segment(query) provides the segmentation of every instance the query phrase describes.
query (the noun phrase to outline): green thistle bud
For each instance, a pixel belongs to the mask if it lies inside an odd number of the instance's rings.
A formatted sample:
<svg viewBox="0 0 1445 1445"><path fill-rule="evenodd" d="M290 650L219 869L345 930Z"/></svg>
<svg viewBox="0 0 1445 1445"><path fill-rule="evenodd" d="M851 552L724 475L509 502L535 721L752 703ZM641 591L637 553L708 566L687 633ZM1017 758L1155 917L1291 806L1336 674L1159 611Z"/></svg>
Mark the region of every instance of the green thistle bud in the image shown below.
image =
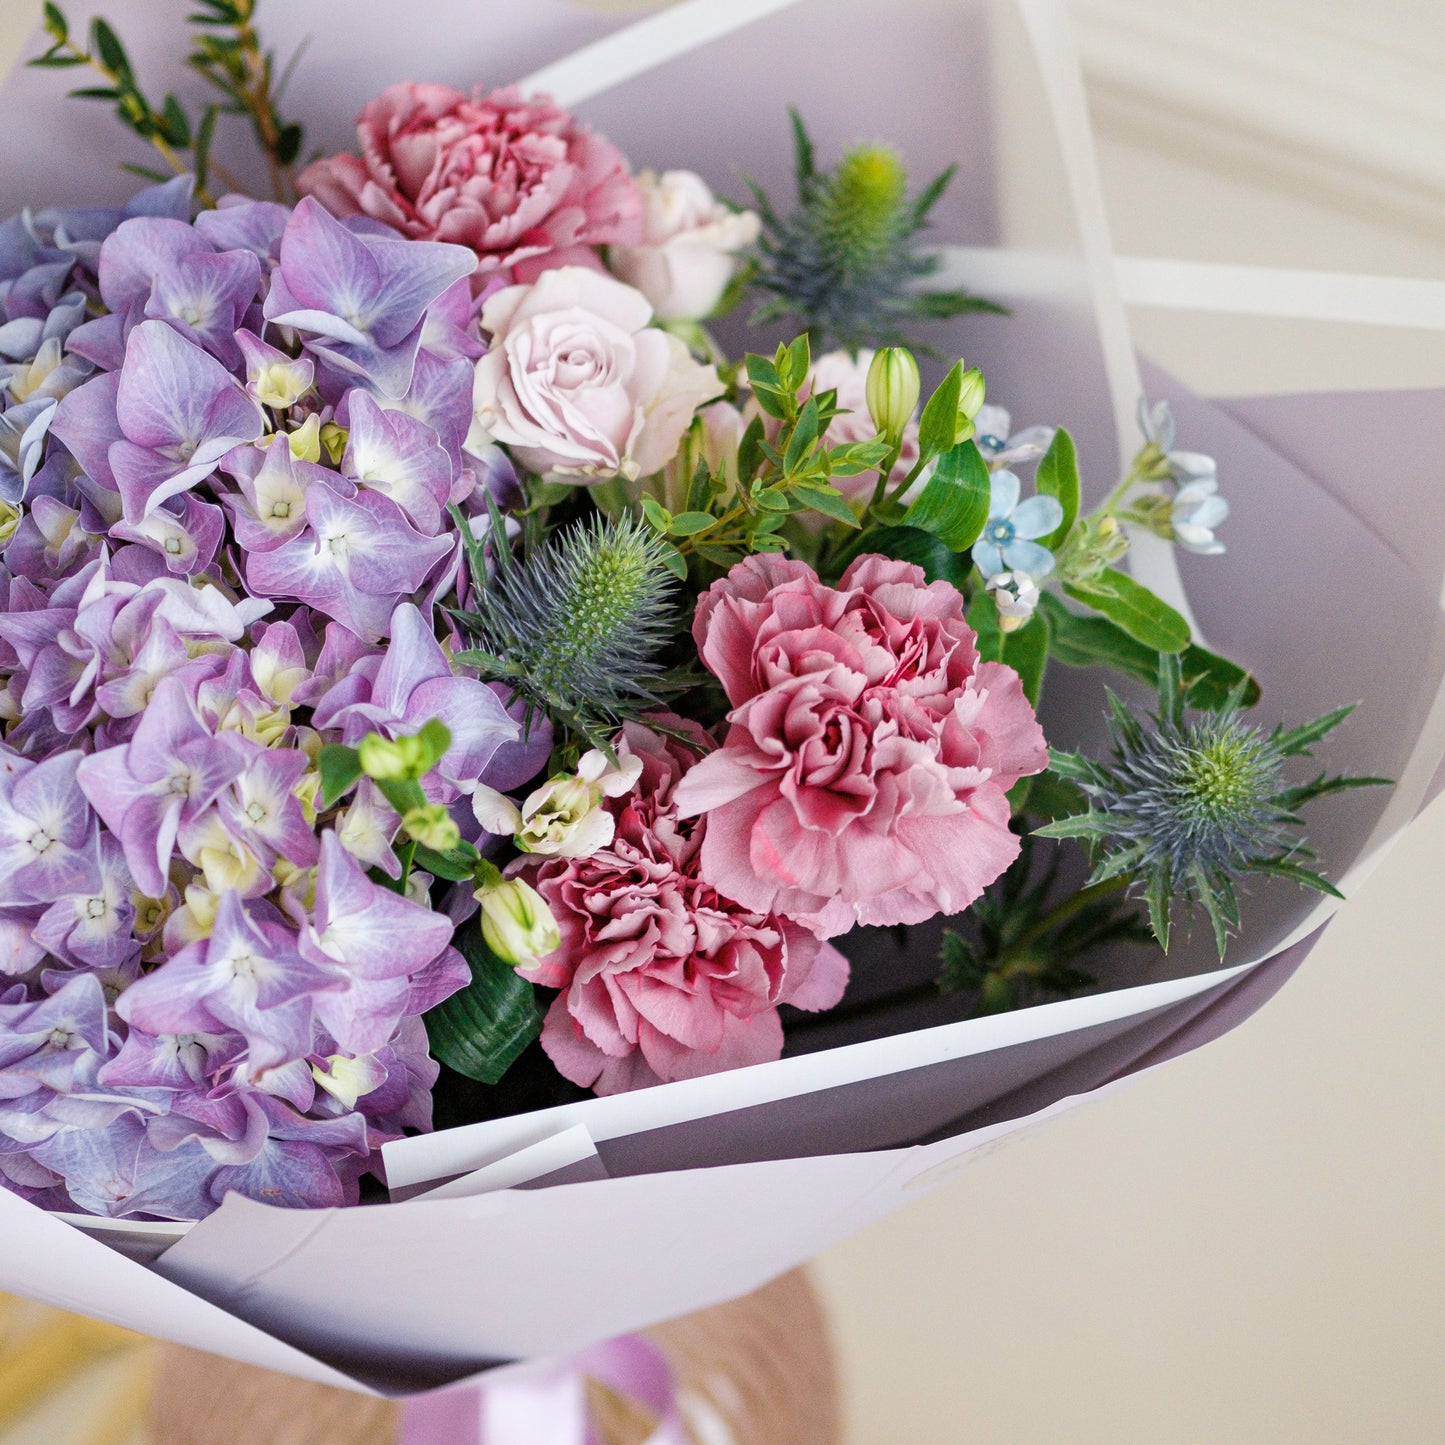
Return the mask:
<svg viewBox="0 0 1445 1445"><path fill-rule="evenodd" d="M1122 878L1145 897L1155 938L1168 949L1171 901L1205 908L1221 955L1239 920L1235 882L1247 872L1279 876L1338 898L1337 889L1302 864L1315 860L1300 836L1299 806L1317 797L1348 788L1383 784L1386 779L1318 776L1309 783L1291 786L1284 777L1287 758L1310 755L1310 747L1345 719L1353 708L1344 707L1302 727L1265 733L1241 719L1242 685L1219 711L1188 716L1178 657L1163 654L1159 663L1159 711L1146 723L1136 718L1119 698L1109 693L1112 762L1106 764L1057 750L1051 754L1051 771L1076 783L1089 802L1088 812L1053 822L1037 831L1043 836L1086 839L1098 860L1090 884Z"/></svg>
<svg viewBox="0 0 1445 1445"><path fill-rule="evenodd" d="M535 707L570 724L600 747L607 748L618 721L657 708L661 668L656 658L675 630L671 600L675 583L664 560L664 544L644 522L596 517L557 535L524 564L504 553L474 612L460 617L478 646L459 658L503 679Z"/></svg>
<svg viewBox="0 0 1445 1445"><path fill-rule="evenodd" d="M895 151L876 144L850 149L831 174L816 167L813 145L796 111L793 120L799 207L787 217L779 215L759 187L752 187L762 224L760 262L755 284L770 295L755 320L800 317L821 349L826 342L855 351L863 347L902 344L904 324L980 310L1000 312L1003 308L960 291L923 293L918 284L937 269L938 259L920 254L914 240L952 176L952 167L934 179L910 202L906 168Z"/></svg>
<svg viewBox="0 0 1445 1445"><path fill-rule="evenodd" d="M870 416L880 433L896 444L901 437L918 404L921 388L919 368L911 352L900 347L885 347L875 353L867 374L865 395Z"/></svg>

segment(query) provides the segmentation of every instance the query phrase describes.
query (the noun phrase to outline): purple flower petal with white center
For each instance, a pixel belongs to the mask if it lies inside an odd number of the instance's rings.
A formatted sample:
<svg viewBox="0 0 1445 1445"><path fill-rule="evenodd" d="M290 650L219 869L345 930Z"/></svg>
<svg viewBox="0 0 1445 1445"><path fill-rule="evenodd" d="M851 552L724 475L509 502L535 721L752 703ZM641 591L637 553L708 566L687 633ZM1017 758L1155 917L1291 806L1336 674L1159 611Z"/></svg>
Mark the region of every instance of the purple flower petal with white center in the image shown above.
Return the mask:
<svg viewBox="0 0 1445 1445"><path fill-rule="evenodd" d="M240 1057L245 1047L244 1039L237 1033L211 1033L203 1031L177 1034L152 1035L138 1028L132 1028L117 1054L102 1067L97 1078L106 1088L135 1088L188 1090L202 1085Z"/></svg>
<svg viewBox="0 0 1445 1445"><path fill-rule="evenodd" d="M407 1015L420 1016L470 983L472 974L466 959L455 948L449 947L429 965L411 977L406 1009Z"/></svg>
<svg viewBox="0 0 1445 1445"><path fill-rule="evenodd" d="M73 894L57 900L44 913L34 928L34 941L56 957L78 965L101 969L119 967L136 948L131 933L136 912L131 897L133 882L118 841L107 832L99 836L98 857L99 884L89 892Z"/></svg>
<svg viewBox="0 0 1445 1445"><path fill-rule="evenodd" d="M296 358L270 345L248 331L238 329L234 338L245 364L248 392L262 404L278 411L286 411L311 389L315 375L315 364L307 357Z"/></svg>
<svg viewBox="0 0 1445 1445"><path fill-rule="evenodd" d="M474 382L474 367L469 361L442 358L424 349L418 355L410 388L399 401L382 400L387 409L405 413L425 423L436 432L452 463L455 474L462 467L462 447L470 430L472 389ZM456 501L456 483L454 479L452 500Z"/></svg>
<svg viewBox="0 0 1445 1445"><path fill-rule="evenodd" d="M129 220L118 226L102 245L99 260L99 287L102 299L110 313L122 315L134 307L143 307L151 296L154 282L188 258L215 255L214 247L193 227L183 221L146 217Z"/></svg>
<svg viewBox="0 0 1445 1445"><path fill-rule="evenodd" d="M133 522L209 475L231 448L261 436L264 425L261 409L217 360L162 321L143 321L130 335L116 399L117 417L124 438L112 444L107 457L123 500L127 520Z"/></svg>
<svg viewBox="0 0 1445 1445"><path fill-rule="evenodd" d="M341 491L350 485L326 468L294 457L286 436L277 436L263 448L253 447L238 449L228 460L228 467L242 497L227 496L223 499L231 515L237 542L248 553L269 551L298 536L307 526L305 503L307 488L318 480Z"/></svg>
<svg viewBox="0 0 1445 1445"><path fill-rule="evenodd" d="M485 767L485 782L499 792L511 792L534 779L548 763L553 745L553 732L550 718L534 710L529 729L523 736L528 706L525 700L513 694L500 683L488 683L488 687L496 694L508 715L518 726L518 735L515 740L502 743Z"/></svg>
<svg viewBox="0 0 1445 1445"><path fill-rule="evenodd" d="M18 976L28 973L40 963L45 955L44 946L34 937L34 919L32 910L0 910L0 975Z"/></svg>
<svg viewBox="0 0 1445 1445"><path fill-rule="evenodd" d="M185 257L167 267L157 269L144 313L149 318L164 320L230 368L239 367L243 356L234 336L261 287L260 261L249 250L214 254L208 247L204 253Z"/></svg>
<svg viewBox="0 0 1445 1445"><path fill-rule="evenodd" d="M93 892L101 884L95 819L75 779L81 754L67 751L5 778L0 800L0 906L47 904L70 893Z"/></svg>
<svg viewBox="0 0 1445 1445"><path fill-rule="evenodd" d="M210 805L218 793L244 770L248 759L239 741L226 736L213 737L199 720L181 682L172 676L159 683L130 742L92 755L79 763L78 784L108 828L120 839L131 874L149 897L164 896L171 854L180 827Z"/></svg>
<svg viewBox="0 0 1445 1445"><path fill-rule="evenodd" d="M343 813L338 816L335 826L336 836L351 855L370 868L376 868L395 880L401 876L401 865L392 846L400 821L399 815L388 805L372 780L363 777L358 783Z"/></svg>
<svg viewBox="0 0 1445 1445"><path fill-rule="evenodd" d="M286 927L255 918L234 889L223 893L210 937L187 946L161 967L135 982L117 1001L116 1010L124 1020L152 1034L234 1030L246 1037L251 1070L257 1073L309 1053L311 1044L313 995L345 986L335 971L309 962L297 951L295 934Z"/></svg>
<svg viewBox="0 0 1445 1445"><path fill-rule="evenodd" d="M398 606L390 619L391 643L364 701L356 688L346 686L322 699L316 707L315 722L319 728L342 727L344 741L351 743L378 727L393 735L417 732L428 720L439 719L450 730L453 741L435 769L440 777L466 791L477 782L500 747L521 737L519 724L507 714L495 691L476 679L454 675L446 656L421 612L409 602Z"/></svg>
<svg viewBox="0 0 1445 1445"><path fill-rule="evenodd" d="M325 484L312 483L305 494L309 531L266 553L253 553L246 560L247 585L262 596L300 601L337 620L367 642L385 637L391 613L400 598L418 590L434 565L452 549L446 537L426 538L414 529L397 506L378 494L362 491L347 499Z"/></svg>
<svg viewBox="0 0 1445 1445"><path fill-rule="evenodd" d="M218 553L225 531L225 520L221 509L190 494L179 497L180 513L173 510L177 500L150 511L137 523L120 522L111 528L111 536L144 545L162 556L169 571L183 575L194 575L208 569Z"/></svg>
<svg viewBox="0 0 1445 1445"><path fill-rule="evenodd" d="M300 867L311 867L319 859L319 847L313 826L307 822L301 803L294 790L310 765L305 753L272 749L257 752L246 769L218 800L218 811L227 828L254 849L271 866L280 858Z"/></svg>
<svg viewBox="0 0 1445 1445"><path fill-rule="evenodd" d="M349 436L341 464L342 474L394 501L426 536L435 536L441 528L442 510L449 499L452 481L452 464L432 427L402 412L385 411L368 395L359 389L348 392Z"/></svg>

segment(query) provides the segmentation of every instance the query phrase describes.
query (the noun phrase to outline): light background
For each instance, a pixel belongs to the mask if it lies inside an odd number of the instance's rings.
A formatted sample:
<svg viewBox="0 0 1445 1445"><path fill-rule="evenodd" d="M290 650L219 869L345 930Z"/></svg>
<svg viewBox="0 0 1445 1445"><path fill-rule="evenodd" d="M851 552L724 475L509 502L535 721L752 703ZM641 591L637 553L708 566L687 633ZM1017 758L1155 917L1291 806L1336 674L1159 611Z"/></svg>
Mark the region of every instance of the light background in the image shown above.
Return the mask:
<svg viewBox="0 0 1445 1445"><path fill-rule="evenodd" d="M1440 1042L1445 1006L1445 806L1420 818L1274 1002L1233 1033L983 1159L933 1195L822 1256L815 1274L834 1312L852 1445L1358 1445L1445 1441L1445 1059ZM1385 0L1368 7L1289 0L1074 0L1114 237L1120 253L1445 277L1445 13L1437 5ZM1139 344L1197 388L1216 393L1445 384L1445 334L1135 314ZM1389 486L1389 438L1360 436L1360 486ZM1368 619L1340 618L1341 647L1368 646Z"/></svg>
<svg viewBox="0 0 1445 1445"><path fill-rule="evenodd" d="M1442 1020L1445 1016L1445 946L1441 940L1445 806L1436 806L1415 825L1276 1001L1233 1034L981 1161L924 1201L824 1255L816 1275L834 1311L853 1445L1055 1445L1435 1443L1445 1438L1445 1266ZM1433 276L1445 274L1445 17L1433 0L1380 0L1365 9L1341 0L1074 0L1116 241L1124 253ZM1136 315L1140 344L1201 390L1246 391L1445 383L1445 335ZM39 5L0 0L0 71L15 52ZM1389 485L1390 438L1361 435L1361 486ZM1368 619L1341 618L1341 646L1368 646Z"/></svg>

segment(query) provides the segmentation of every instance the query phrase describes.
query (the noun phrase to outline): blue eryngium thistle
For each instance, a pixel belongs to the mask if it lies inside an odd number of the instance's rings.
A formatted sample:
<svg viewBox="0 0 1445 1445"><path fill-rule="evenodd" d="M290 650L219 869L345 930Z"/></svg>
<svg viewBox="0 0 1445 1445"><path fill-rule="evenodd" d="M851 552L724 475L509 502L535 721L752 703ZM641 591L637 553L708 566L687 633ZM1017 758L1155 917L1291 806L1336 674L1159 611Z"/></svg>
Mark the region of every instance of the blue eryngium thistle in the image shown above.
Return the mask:
<svg viewBox="0 0 1445 1445"><path fill-rule="evenodd" d="M1217 711L1188 714L1178 658L1165 653L1159 661L1159 712L1142 723L1116 695L1108 693L1113 760L1107 764L1062 751L1051 752L1051 771L1077 784L1089 802L1088 811L1038 828L1039 835L1085 839L1097 860L1090 884L1122 878L1147 901L1150 925L1161 947L1168 948L1171 901L1205 908L1220 955L1240 922L1235 883L1246 872L1280 876L1338 898L1338 890L1307 865L1316 859L1301 837L1298 809L1309 800L1343 789L1384 784L1388 779L1319 775L1310 782L1291 786L1284 777L1285 759L1304 755L1352 711L1351 704L1297 728L1266 733L1241 718L1244 684Z"/></svg>
<svg viewBox="0 0 1445 1445"><path fill-rule="evenodd" d="M797 112L792 110L799 209L781 218L761 188L749 182L762 223L759 264L753 284L772 295L753 319L759 322L792 316L800 318L815 340L815 353L830 343L856 352L861 347L905 344L904 326L909 322L950 317L968 311L1004 312L1002 307L962 291L920 293L918 283L937 269L937 258L918 253L913 240L953 175L953 166L931 181L913 201L907 198L907 172L895 151L875 144L850 150L832 173L817 170L813 145Z"/></svg>
<svg viewBox="0 0 1445 1445"><path fill-rule="evenodd" d="M479 589L475 611L457 614L476 646L458 658L507 683L531 706L563 722L597 746L608 749L618 721L659 706L655 688L663 676L657 657L675 630L671 597L675 583L662 558L662 542L644 522L596 517L561 531L525 562L513 558L507 548L497 549L493 576Z"/></svg>

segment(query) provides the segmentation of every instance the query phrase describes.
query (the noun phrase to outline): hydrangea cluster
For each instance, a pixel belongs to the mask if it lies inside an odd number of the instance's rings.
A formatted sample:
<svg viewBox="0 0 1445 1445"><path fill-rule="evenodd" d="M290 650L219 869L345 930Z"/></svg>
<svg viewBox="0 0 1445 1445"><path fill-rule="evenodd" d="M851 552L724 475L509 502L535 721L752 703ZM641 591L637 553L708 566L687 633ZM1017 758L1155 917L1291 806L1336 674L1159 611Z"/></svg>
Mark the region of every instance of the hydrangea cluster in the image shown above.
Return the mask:
<svg viewBox="0 0 1445 1445"><path fill-rule="evenodd" d="M472 250L400 238L369 220L337 221L312 199L295 207L236 200L189 221L189 188L181 181L143 193L124 210L24 215L0 228L3 536L0 629L0 971L0 1177L28 1198L103 1214L198 1218L232 1190L280 1204L328 1205L353 1200L383 1141L429 1124L433 1063L420 1016L471 977L423 873L404 878L393 844L401 821L367 778L328 810L319 801L318 753L326 743L408 735L440 719L452 741L425 786L470 840L482 837L469 797L478 785L516 788L544 766L551 738L542 722L521 742L520 704L452 663L436 633L436 598L468 595L467 562L446 508L457 507L485 534L489 500L516 484L500 453L464 451L479 338L471 290Z"/></svg>

